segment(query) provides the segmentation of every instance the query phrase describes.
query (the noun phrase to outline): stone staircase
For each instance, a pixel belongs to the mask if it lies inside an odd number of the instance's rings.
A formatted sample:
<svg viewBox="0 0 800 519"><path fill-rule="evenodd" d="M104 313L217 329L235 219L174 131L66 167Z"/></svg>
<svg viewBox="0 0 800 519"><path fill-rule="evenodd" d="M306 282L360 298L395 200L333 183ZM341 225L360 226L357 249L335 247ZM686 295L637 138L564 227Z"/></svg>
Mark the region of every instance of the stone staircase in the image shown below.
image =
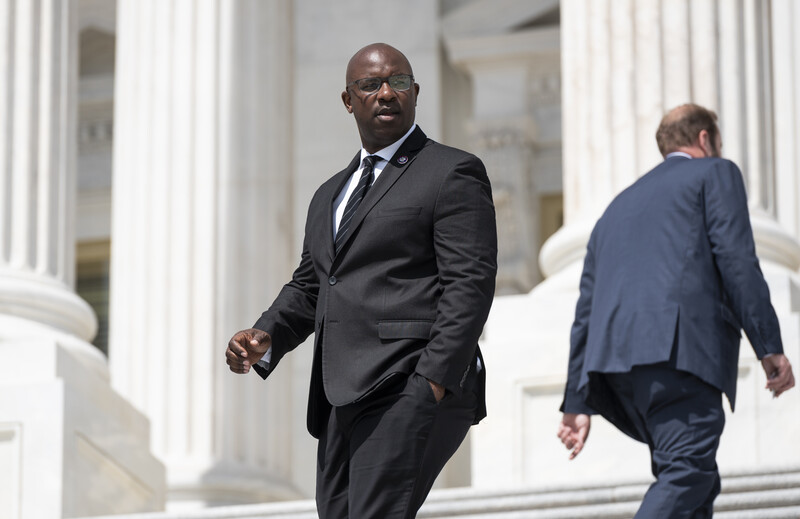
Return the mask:
<svg viewBox="0 0 800 519"><path fill-rule="evenodd" d="M478 490L467 488L434 490L420 512L417 518L482 519L632 519L649 483L631 482L591 486L503 490ZM715 519L800 519L800 468L753 473L723 474L722 492L715 502ZM214 508L190 512L137 514L93 519L317 519L313 500Z"/></svg>

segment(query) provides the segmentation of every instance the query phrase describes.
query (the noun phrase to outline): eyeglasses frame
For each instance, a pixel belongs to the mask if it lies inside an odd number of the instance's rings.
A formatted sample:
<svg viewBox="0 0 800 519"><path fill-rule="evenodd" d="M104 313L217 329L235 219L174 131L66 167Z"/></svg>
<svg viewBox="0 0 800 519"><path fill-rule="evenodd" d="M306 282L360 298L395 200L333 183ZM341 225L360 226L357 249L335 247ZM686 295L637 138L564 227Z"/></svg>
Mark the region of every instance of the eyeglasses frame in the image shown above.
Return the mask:
<svg viewBox="0 0 800 519"><path fill-rule="evenodd" d="M358 86L359 92L369 95L379 92L384 82L387 83L392 90L396 92L404 92L410 89L414 84L414 76L410 74L401 73L403 74L395 74L385 77L370 77L360 78L349 83L345 86L348 88L354 85ZM410 84L408 88L398 90L391 86L390 79L405 76L410 77ZM380 85L374 91L365 91L357 84L361 81L368 80L370 79L380 79L381 81Z"/></svg>

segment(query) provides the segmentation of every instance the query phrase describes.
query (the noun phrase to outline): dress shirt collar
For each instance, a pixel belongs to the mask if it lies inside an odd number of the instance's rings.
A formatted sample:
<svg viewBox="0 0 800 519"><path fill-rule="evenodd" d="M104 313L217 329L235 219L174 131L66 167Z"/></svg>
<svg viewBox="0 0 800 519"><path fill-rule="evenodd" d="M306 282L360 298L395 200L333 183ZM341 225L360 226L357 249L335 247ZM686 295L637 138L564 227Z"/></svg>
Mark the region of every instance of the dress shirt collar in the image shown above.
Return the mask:
<svg viewBox="0 0 800 519"><path fill-rule="evenodd" d="M688 159L692 159L693 157L687 153L679 151L675 151L666 155L665 159L668 159L674 157L683 157Z"/></svg>
<svg viewBox="0 0 800 519"><path fill-rule="evenodd" d="M380 157L380 161L390 161L399 148L415 129L418 126L414 123L407 133L402 136L399 140L375 153L371 154L362 147L360 159L360 163L363 163L364 158L370 155L376 155Z"/></svg>

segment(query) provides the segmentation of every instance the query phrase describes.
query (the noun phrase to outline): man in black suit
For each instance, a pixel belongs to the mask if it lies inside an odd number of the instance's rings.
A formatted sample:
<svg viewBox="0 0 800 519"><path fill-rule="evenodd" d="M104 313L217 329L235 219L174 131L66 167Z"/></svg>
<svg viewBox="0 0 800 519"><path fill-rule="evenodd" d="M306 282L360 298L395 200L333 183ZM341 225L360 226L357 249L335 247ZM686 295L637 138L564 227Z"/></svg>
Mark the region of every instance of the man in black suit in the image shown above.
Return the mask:
<svg viewBox="0 0 800 519"><path fill-rule="evenodd" d="M791 365L783 353L779 325L756 255L742 175L734 163L720 158L721 140L714 112L690 103L674 109L664 116L655 137L665 160L616 197L598 221L589 239L572 333L568 376L558 436L574 458L582 449L589 431L591 414L599 413L632 438L649 444L655 482L649 487L636 518L711 518L713 501L721 488L715 457L725 420L720 396L723 391L734 408L741 327L745 332L768 377L766 386L776 397L795 385Z"/></svg>
<svg viewBox="0 0 800 519"><path fill-rule="evenodd" d="M307 415L309 432L318 439L317 506L321 518L385 519L414 517L444 465L463 440L470 426L485 416L484 386L485 370L477 344L493 299L496 270L496 226L490 184L483 164L474 155L430 141L414 121L418 89L408 59L394 47L378 43L360 49L348 63L342 100L347 111L354 115L363 146L348 166L319 187L309 206L301 262L291 280L252 328L234 334L225 353L231 371L245 374L252 368L265 379L275 368L283 356L315 332L315 345Z"/></svg>

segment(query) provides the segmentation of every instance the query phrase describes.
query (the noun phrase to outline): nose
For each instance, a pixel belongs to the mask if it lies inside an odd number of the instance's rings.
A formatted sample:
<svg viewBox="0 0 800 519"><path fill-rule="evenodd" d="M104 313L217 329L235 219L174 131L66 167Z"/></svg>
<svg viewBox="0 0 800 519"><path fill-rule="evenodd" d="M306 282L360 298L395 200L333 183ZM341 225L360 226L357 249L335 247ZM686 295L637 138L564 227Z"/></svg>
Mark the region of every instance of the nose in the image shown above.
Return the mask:
<svg viewBox="0 0 800 519"><path fill-rule="evenodd" d="M389 101L393 100L396 96L396 93L389 84L388 81L383 81L378 91L378 97L380 100Z"/></svg>

